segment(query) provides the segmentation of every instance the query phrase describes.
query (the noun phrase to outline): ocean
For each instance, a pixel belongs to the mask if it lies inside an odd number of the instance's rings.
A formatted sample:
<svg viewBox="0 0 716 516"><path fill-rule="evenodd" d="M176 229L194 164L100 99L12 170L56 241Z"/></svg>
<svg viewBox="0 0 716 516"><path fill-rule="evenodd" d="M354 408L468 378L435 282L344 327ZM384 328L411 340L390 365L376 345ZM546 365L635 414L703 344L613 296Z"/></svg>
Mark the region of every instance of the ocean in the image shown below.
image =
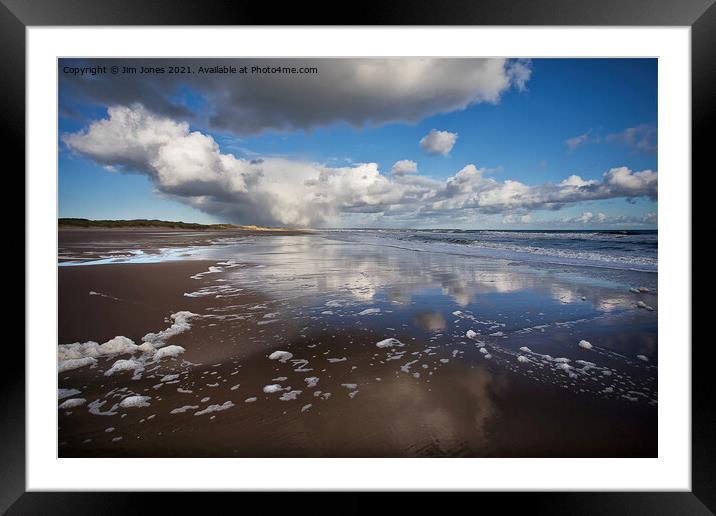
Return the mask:
<svg viewBox="0 0 716 516"><path fill-rule="evenodd" d="M340 240L376 245L383 245L418 251L426 251L545 263L599 267L650 272L656 272L658 260L658 230L526 230L515 231L493 230L449 230L427 229L421 230L339 229L326 231L326 236Z"/></svg>

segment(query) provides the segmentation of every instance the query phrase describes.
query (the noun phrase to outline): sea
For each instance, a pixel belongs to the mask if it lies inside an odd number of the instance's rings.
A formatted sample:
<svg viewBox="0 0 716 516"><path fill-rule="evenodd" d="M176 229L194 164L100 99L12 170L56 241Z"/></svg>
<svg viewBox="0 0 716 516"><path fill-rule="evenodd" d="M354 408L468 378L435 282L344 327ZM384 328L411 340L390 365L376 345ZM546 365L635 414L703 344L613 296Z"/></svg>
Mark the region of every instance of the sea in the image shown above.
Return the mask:
<svg viewBox="0 0 716 516"><path fill-rule="evenodd" d="M600 267L648 272L657 272L658 254L658 230L522 230L392 229L333 229L324 231L326 237L369 245L389 246L411 250L488 257L511 260L582 266Z"/></svg>

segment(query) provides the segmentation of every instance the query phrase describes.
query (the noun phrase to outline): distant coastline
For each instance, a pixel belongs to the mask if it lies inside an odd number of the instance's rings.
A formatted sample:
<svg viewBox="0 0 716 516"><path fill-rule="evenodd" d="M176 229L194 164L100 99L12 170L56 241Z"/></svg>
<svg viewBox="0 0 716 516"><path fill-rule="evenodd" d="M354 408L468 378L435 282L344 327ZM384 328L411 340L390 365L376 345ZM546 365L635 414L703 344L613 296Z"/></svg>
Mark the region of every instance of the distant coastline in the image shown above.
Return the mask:
<svg viewBox="0 0 716 516"><path fill-rule="evenodd" d="M308 230L301 230L292 228L274 227L267 227L251 225L219 224L208 224L192 223L180 221L167 221L156 219L103 220L95 220L80 218L58 218L58 225L59 229L154 229L159 228L163 229L184 230L229 230L252 231L283 232L303 232Z"/></svg>

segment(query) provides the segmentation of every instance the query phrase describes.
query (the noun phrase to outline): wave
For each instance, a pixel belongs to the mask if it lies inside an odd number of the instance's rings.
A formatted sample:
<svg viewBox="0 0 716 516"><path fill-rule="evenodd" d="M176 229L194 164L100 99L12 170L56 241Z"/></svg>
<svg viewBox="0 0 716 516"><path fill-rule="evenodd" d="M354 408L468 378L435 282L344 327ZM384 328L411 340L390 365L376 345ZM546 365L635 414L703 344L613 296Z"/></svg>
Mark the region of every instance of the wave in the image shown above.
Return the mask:
<svg viewBox="0 0 716 516"><path fill-rule="evenodd" d="M457 230L351 230L326 232L328 237L372 245L382 245L418 251L426 251L496 258L518 261L526 261L568 265L579 265L651 272L657 272L658 234L654 231L495 231L477 230L473 231Z"/></svg>

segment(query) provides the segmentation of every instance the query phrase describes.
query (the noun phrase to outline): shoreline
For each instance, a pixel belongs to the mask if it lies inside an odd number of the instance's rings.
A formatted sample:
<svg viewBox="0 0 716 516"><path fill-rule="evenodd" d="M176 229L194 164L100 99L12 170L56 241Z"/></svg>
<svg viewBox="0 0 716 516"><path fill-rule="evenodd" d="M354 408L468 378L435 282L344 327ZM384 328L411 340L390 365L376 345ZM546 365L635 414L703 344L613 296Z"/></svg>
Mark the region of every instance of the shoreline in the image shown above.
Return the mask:
<svg viewBox="0 0 716 516"><path fill-rule="evenodd" d="M275 238L240 241L237 247L216 247L217 255L207 259L58 267L60 298L60 345L91 340L100 344L121 335L139 345L148 333L168 335L162 345L183 347L181 354L164 358L137 351L96 357L96 364L59 373L59 388L81 391L60 401L82 397L84 405L59 410L59 456L305 457L500 456L599 457L656 455L656 313L632 306L640 299L658 307L656 292L632 293L625 288L589 281L583 285L571 277L531 267L442 255L427 256L398 249L373 249L331 241ZM197 314L181 332L169 332L176 313ZM139 361L138 368L106 375L121 360ZM97 253L98 242L83 242L83 252ZM129 399L145 399L146 406L121 407ZM590 350L576 345L584 337L594 345Z"/></svg>

